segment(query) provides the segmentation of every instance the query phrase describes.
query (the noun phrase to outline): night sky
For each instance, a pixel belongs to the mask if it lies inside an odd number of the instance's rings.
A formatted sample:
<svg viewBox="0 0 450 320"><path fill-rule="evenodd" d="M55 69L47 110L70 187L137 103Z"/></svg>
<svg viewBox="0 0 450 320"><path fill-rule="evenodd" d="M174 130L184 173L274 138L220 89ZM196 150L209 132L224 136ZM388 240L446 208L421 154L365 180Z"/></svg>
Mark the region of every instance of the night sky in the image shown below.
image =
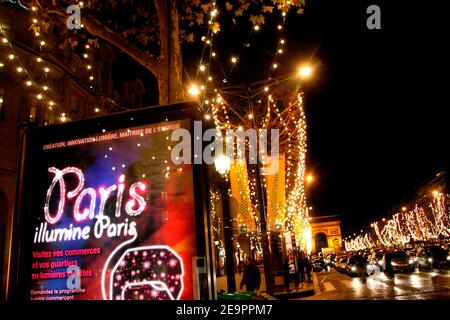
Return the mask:
<svg viewBox="0 0 450 320"><path fill-rule="evenodd" d="M450 27L446 25L445 12L439 1L337 1L309 0L303 16L289 23L290 39L298 38L296 50L306 53L315 51L314 58L320 62L319 75L305 88L309 142L308 167L317 175L317 182L310 190L309 195L314 209L312 215L339 214L342 218L344 235L367 228L371 221L388 215L391 210L414 198L418 186L448 163L447 151L450 132L445 111L449 106L448 88L449 62L448 40ZM382 30L368 30L366 26L366 7L371 4L379 4L382 14Z"/></svg>
<svg viewBox="0 0 450 320"><path fill-rule="evenodd" d="M283 68L291 68L300 62L311 61L316 67L314 77L303 85L308 123L308 143L307 168L316 178L315 182L308 190L309 201L313 207L313 216L339 214L343 221L342 228L344 236L368 227L371 221L387 216L395 208L413 199L418 187L448 163L447 141L450 135L445 109L449 107L449 52L447 48L449 36L443 1L378 1L352 1L308 0L304 15L288 15L285 31L287 54L279 61ZM276 38L275 26L279 21L267 21L261 34L247 38L251 26L241 23L236 26L224 25L217 38L220 55L227 56L240 51L247 40L250 46L242 50L238 66L231 74L226 66L223 67L231 82L264 80L261 66L271 65ZM149 87L156 83L125 58L121 57L118 61L122 67L115 77L116 83L138 73ZM366 26L366 9L371 3L381 6L382 30L368 30ZM188 75L196 74L188 67L197 65L202 47L194 44L186 46L184 60ZM147 104L154 104L158 95L150 91L146 96Z"/></svg>

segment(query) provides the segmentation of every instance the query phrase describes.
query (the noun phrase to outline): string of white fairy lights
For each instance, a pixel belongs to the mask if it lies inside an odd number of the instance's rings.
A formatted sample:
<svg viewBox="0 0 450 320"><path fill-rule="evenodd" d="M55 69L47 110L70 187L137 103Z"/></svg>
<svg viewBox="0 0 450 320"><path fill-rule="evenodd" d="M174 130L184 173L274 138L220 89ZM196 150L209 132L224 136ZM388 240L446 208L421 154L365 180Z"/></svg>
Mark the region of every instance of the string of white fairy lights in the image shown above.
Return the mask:
<svg viewBox="0 0 450 320"><path fill-rule="evenodd" d="M404 209L400 212L395 213L391 219L374 222L370 225L374 232L369 232L344 241L346 251L356 251L379 247L403 247L412 240L417 241L431 241L450 237L450 211L446 203L450 199L448 195L434 190L433 195L425 205L419 205L417 202L411 210Z"/></svg>
<svg viewBox="0 0 450 320"><path fill-rule="evenodd" d="M50 112L54 112L58 107L62 108L58 118L60 122L71 121L69 115L65 113L61 105L61 101L58 101L58 95L52 87L51 75L56 69L60 69L48 56L47 47L51 47L50 41L47 41L44 23L40 16L40 11L37 5L32 4L28 7L21 4L24 9L30 12L30 26L28 30L36 44L37 50L24 50L21 45L15 43L14 39L9 39L9 32L0 25L0 34L1 40L0 45L8 47L9 52L4 56L0 57L0 68L5 69L9 66L23 84L24 89L28 92L38 101L40 106L44 105ZM86 77L82 79L73 74L70 75L75 81L88 88L92 89L95 84L94 72L95 68L93 59L95 47L90 43L96 40L91 38L92 41L86 40L83 46L84 50L81 55L86 72ZM100 96L110 105L119 110L125 110L109 98L98 92L94 95ZM91 112L95 114L102 112L100 106L93 106ZM30 114L30 121L34 121L34 114ZM83 6L83 2L79 2L79 6ZM30 55L33 59L28 58Z"/></svg>

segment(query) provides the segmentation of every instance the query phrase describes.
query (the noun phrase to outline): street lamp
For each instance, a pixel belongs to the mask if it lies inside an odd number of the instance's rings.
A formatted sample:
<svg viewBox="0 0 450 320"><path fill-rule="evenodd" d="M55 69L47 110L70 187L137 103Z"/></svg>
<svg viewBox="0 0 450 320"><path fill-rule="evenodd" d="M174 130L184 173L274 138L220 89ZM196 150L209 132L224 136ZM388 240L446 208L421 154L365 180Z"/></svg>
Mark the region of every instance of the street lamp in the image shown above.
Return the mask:
<svg viewBox="0 0 450 320"><path fill-rule="evenodd" d="M311 175L307 175L306 180L307 183L310 184L314 181L314 176L310 174Z"/></svg>
<svg viewBox="0 0 450 320"><path fill-rule="evenodd" d="M191 96L198 96L200 94L200 90L196 84L193 84L189 87L188 92Z"/></svg>
<svg viewBox="0 0 450 320"><path fill-rule="evenodd" d="M307 65L300 67L298 73L299 77L305 79L305 78L309 78L312 75L313 71L312 67L311 67Z"/></svg>
<svg viewBox="0 0 450 320"><path fill-rule="evenodd" d="M216 171L221 175L226 177L228 175L230 168L231 164L231 160L229 157L222 155L217 157L216 157L214 161Z"/></svg>
<svg viewBox="0 0 450 320"><path fill-rule="evenodd" d="M231 159L224 155L222 155L215 158L214 162L216 171L217 171L218 175L217 183L219 187L221 195L224 227L225 260L226 264L227 284L228 292L236 292L235 269L234 259L233 240L232 223L228 195L229 183L228 176L231 164Z"/></svg>

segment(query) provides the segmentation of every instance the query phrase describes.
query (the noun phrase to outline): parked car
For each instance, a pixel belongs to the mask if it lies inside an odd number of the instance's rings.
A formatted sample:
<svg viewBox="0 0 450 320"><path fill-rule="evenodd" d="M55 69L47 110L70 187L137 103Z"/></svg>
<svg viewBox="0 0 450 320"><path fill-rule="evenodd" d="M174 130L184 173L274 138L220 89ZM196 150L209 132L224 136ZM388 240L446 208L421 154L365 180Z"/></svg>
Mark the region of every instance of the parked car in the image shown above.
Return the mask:
<svg viewBox="0 0 450 320"><path fill-rule="evenodd" d="M385 254L382 259L380 264L383 271L402 272L413 272L415 269L414 264L414 260L407 255L405 251L392 251Z"/></svg>
<svg viewBox="0 0 450 320"><path fill-rule="evenodd" d="M328 269L326 264L323 258L317 258L319 259L314 259L312 263L313 269L314 272L327 271Z"/></svg>
<svg viewBox="0 0 450 320"><path fill-rule="evenodd" d="M335 267L338 272L345 274L347 271L347 266L348 258L345 256L343 256L338 258L335 264Z"/></svg>
<svg viewBox="0 0 450 320"><path fill-rule="evenodd" d="M382 266L382 260L384 256L385 255L381 252L377 252L374 256L369 256L368 259L367 272L369 275L373 275L374 274L378 271L381 272L383 271Z"/></svg>
<svg viewBox="0 0 450 320"><path fill-rule="evenodd" d="M367 259L362 256L357 255L350 258L349 259L347 263L347 271L346 273L350 276L358 276L362 274L367 274Z"/></svg>
<svg viewBox="0 0 450 320"><path fill-rule="evenodd" d="M440 270L444 267L448 267L449 265L450 256L446 250L438 246L431 246L425 247L419 251L417 257L417 261L419 269L430 269L436 268Z"/></svg>
<svg viewBox="0 0 450 320"><path fill-rule="evenodd" d="M336 256L335 254L331 254L327 256L324 260L326 265L330 267L331 268L335 268L336 260Z"/></svg>
<svg viewBox="0 0 450 320"><path fill-rule="evenodd" d="M410 259L414 261L413 262L414 268L417 267L418 264L417 263L418 258L417 255L417 250L415 249L406 249L405 251L410 258Z"/></svg>

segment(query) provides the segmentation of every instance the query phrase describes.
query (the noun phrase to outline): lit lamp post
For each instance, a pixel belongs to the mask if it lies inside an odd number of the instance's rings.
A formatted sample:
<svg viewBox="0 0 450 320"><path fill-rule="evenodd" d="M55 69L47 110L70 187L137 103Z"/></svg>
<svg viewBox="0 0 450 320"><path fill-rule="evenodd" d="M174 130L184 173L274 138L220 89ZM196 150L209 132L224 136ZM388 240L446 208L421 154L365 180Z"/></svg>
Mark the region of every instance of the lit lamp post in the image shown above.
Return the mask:
<svg viewBox="0 0 450 320"><path fill-rule="evenodd" d="M217 182L221 193L224 226L225 248L225 253L227 281L227 288L228 292L236 292L235 269L234 259L233 240L232 223L228 195L229 184L228 175L230 170L231 160L228 156L220 155L214 160L215 168L218 174Z"/></svg>
<svg viewBox="0 0 450 320"><path fill-rule="evenodd" d="M298 70L298 77L303 80L307 79L311 77L313 73L313 67L312 67L309 65L302 65Z"/></svg>

